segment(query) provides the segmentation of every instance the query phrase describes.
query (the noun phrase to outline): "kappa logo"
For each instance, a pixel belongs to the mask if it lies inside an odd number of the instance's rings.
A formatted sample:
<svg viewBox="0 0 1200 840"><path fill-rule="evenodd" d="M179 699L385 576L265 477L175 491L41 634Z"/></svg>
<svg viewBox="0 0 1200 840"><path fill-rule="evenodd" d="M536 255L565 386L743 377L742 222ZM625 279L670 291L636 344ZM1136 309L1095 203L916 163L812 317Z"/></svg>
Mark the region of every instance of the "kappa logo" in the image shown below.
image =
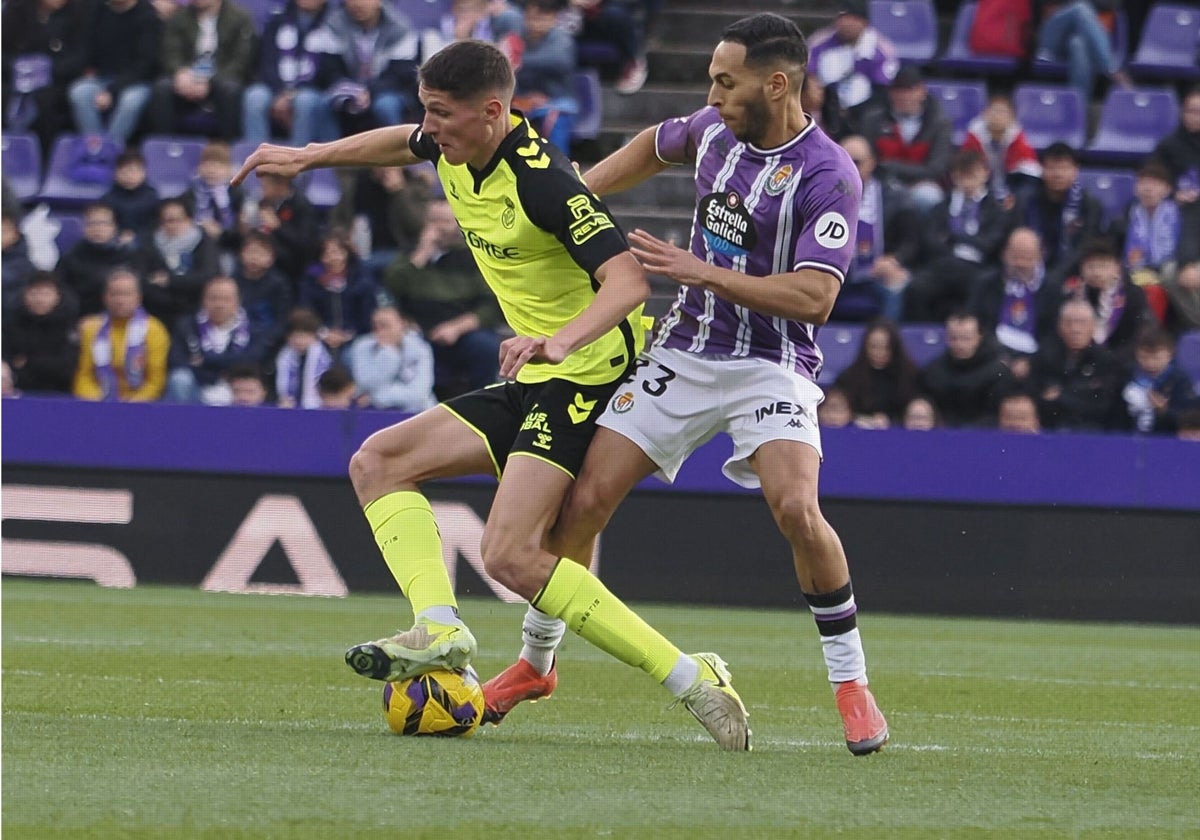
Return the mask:
<svg viewBox="0 0 1200 840"><path fill-rule="evenodd" d="M786 189L795 171L790 163L778 167L772 174L765 187L765 191L772 196L776 196L782 193Z"/></svg>
<svg viewBox="0 0 1200 840"><path fill-rule="evenodd" d="M611 406L611 410L615 413L624 413L629 411L634 405L634 396L632 392L626 391L616 396L613 400Z"/></svg>
<svg viewBox="0 0 1200 840"><path fill-rule="evenodd" d="M814 228L816 242L823 247L831 250L835 250L844 247L849 241L849 227L844 216L835 211L830 211L819 217Z"/></svg>
<svg viewBox="0 0 1200 840"><path fill-rule="evenodd" d="M573 403L567 406L567 411L572 423L577 425L587 420L596 405L597 400L586 400L582 393L576 392Z"/></svg>

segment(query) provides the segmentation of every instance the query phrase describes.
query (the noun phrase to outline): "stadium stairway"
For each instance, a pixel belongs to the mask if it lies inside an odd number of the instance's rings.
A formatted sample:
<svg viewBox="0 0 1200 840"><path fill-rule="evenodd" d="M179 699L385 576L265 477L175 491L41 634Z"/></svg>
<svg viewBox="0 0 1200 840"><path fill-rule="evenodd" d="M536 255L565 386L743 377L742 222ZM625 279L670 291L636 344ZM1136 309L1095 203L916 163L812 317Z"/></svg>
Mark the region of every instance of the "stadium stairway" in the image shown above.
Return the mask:
<svg viewBox="0 0 1200 840"><path fill-rule="evenodd" d="M648 51L649 76L646 85L636 95L622 96L606 85L602 95L603 128L592 150L596 158L619 148L641 130L664 119L688 114L705 105L708 88L707 71L711 52L725 26L749 14L762 11L777 12L798 22L807 36L831 21L837 4L832 0L799 3L780 0L760 0L754 3L721 5L711 0L668 0L661 11ZM655 235L683 243L690 229L695 197L691 167L675 167L632 190L609 198L609 205L626 231L641 228ZM655 316L665 312L678 287L663 278L652 278L654 293L648 308Z"/></svg>

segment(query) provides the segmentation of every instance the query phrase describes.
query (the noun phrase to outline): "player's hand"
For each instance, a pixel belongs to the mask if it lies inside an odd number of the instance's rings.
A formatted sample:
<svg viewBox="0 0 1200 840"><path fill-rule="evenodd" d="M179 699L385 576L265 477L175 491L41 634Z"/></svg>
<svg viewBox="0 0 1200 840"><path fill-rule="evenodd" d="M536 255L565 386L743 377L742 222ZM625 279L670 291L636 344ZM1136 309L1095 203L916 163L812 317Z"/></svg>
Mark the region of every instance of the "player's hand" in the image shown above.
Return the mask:
<svg viewBox="0 0 1200 840"><path fill-rule="evenodd" d="M514 336L501 343L499 355L499 373L503 379L514 379L522 367L527 363L538 364L560 364L566 356L565 351L551 340L543 337Z"/></svg>
<svg viewBox="0 0 1200 840"><path fill-rule="evenodd" d="M631 246L631 252L647 272L658 274L685 285L704 286L703 273L707 265L688 251L639 229L629 234L628 239Z"/></svg>
<svg viewBox="0 0 1200 840"><path fill-rule="evenodd" d="M269 144L261 144L244 162L242 166L231 179L231 185L238 185L252 172L277 175L287 178L293 178L304 170L300 149Z"/></svg>

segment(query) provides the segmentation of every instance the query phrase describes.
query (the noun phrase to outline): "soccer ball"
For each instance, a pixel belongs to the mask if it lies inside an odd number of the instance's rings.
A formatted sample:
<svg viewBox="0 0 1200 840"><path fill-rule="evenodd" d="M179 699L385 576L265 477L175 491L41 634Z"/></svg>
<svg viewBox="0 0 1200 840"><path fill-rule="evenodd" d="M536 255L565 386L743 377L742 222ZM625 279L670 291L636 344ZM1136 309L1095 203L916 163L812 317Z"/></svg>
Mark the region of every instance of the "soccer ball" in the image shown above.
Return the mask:
<svg viewBox="0 0 1200 840"><path fill-rule="evenodd" d="M405 680L386 683L383 690L383 704L387 723L392 732L401 735L470 736L479 727L484 711L484 695L476 673L472 667L461 670L437 670Z"/></svg>

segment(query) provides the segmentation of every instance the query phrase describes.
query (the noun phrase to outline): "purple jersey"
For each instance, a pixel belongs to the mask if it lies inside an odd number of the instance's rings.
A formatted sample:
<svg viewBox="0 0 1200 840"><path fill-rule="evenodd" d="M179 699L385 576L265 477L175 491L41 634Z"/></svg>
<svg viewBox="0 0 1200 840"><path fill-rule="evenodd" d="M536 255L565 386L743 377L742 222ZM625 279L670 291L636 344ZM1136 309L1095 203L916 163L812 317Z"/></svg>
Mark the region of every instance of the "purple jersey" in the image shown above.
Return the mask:
<svg viewBox="0 0 1200 840"><path fill-rule="evenodd" d="M694 163L698 198L691 235L690 252L711 264L760 278L810 268L830 273L842 281L855 253L855 237L862 186L858 172L848 154L813 123L786 144L767 151L736 140L711 106L689 116L660 123L656 131L656 152L665 163ZM816 381L823 358L815 343L816 326L757 313L700 289L683 286L659 333L656 344L699 354L764 358Z"/></svg>

